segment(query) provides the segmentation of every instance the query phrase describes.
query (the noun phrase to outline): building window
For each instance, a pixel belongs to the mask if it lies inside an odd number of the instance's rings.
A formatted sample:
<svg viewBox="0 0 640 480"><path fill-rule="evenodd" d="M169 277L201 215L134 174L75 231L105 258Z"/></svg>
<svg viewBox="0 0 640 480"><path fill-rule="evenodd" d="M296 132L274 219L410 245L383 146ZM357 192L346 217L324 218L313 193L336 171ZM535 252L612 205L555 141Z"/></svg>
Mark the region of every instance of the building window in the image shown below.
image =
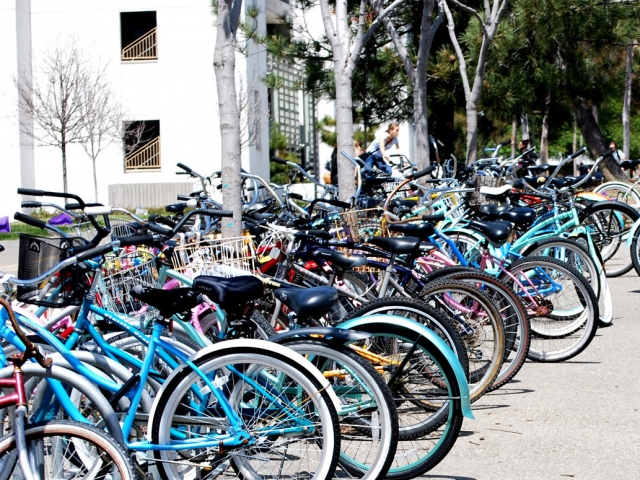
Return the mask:
<svg viewBox="0 0 640 480"><path fill-rule="evenodd" d="M125 123L124 153L125 155L125 172L152 170L160 170L161 166L160 135L160 124L159 120L148 120L144 121L131 121Z"/></svg>
<svg viewBox="0 0 640 480"><path fill-rule="evenodd" d="M143 12L120 12L121 24L121 57L122 61L128 61L157 60L158 56L156 11L147 11Z"/></svg>

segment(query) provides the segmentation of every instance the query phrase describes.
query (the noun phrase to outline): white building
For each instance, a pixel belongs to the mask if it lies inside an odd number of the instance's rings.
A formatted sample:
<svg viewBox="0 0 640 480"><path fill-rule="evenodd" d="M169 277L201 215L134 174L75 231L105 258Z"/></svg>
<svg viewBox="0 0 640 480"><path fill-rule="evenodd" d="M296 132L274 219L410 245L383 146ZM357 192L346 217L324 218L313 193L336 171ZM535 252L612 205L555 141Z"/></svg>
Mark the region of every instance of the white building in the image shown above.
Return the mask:
<svg viewBox="0 0 640 480"><path fill-rule="evenodd" d="M98 156L99 201L109 202L109 185L136 184L160 184L161 204L171 201L166 194L176 182L185 182L185 177L176 175L176 163L181 162L206 175L219 169L220 161L217 95L213 64L216 29L210 0L40 0L0 0L0 129L0 159L3 169L3 187L0 191L0 216L10 215L19 208L18 186L57 191L62 191L61 155L59 149L37 146L32 150L21 141L18 123L17 90L14 81L18 76L18 64L27 65L32 58L33 76L37 76L40 61L50 49L72 41L88 54L95 66L106 65L106 74L125 109L129 121L145 122L152 138L157 136L157 147L148 146L144 159L124 156L122 145L113 145ZM301 134L300 126L305 116L299 101L294 105L284 91L270 92L262 81L267 73L267 54L260 45L249 44L247 56L237 54L237 80L250 119L242 121L254 131L243 151L243 169L268 177L269 167L269 120L274 119L287 128L291 146L313 148L315 144L310 138L311 128ZM90 160L79 145L68 145L68 189L88 201L94 198ZM259 7L258 26L261 31L278 22L278 15L290 8L287 0L245 0L244 8Z"/></svg>

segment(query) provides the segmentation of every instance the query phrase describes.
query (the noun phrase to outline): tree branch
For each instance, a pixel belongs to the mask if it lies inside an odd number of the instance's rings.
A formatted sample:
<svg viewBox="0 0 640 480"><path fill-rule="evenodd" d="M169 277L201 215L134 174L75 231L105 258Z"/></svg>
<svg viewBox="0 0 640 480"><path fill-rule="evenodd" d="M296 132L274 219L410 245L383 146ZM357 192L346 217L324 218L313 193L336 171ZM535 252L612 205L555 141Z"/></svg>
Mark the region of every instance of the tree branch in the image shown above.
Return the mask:
<svg viewBox="0 0 640 480"><path fill-rule="evenodd" d="M459 64L459 68L465 95L465 100L468 101L470 97L470 87L467 72L467 68L463 53L460 47L455 31L455 27L452 14L447 4L446 0L440 0L440 4L443 6L445 14L447 18L449 36L457 56Z"/></svg>

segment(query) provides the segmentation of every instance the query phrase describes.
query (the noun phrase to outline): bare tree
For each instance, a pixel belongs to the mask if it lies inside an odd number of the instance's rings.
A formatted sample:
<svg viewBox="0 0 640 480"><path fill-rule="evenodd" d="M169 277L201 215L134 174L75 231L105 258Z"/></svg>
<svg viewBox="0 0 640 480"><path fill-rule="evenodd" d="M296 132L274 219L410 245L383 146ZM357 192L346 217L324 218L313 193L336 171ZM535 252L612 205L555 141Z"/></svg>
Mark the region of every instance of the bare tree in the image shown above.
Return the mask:
<svg viewBox="0 0 640 480"><path fill-rule="evenodd" d="M242 232L241 160L241 138L238 105L235 80L235 69L236 39L242 5L242 0L217 0L217 33L213 64L215 73L220 120L221 144L221 174L223 202L225 209L233 211L233 219L223 222L222 232L225 237L241 236Z"/></svg>
<svg viewBox="0 0 640 480"><path fill-rule="evenodd" d="M81 144L84 150L91 160L94 186L94 201L98 202L98 191L96 167L96 162L99 154L112 143L120 143L124 141L123 126L124 110L106 81L104 73L106 68L101 67L93 72L90 82L86 82L81 93L82 98L81 107L83 119L81 131Z"/></svg>
<svg viewBox="0 0 640 480"><path fill-rule="evenodd" d="M496 34L499 22L507 4L507 0L483 0L484 12L480 12L456 0L438 0L444 9L448 22L449 35L458 59L460 72L464 89L466 104L467 136L467 165L476 160L477 144L477 121L478 113L477 109L481 94L486 71L486 64L489 48ZM455 26L452 13L448 6L447 1L473 16L480 24L482 35L482 41L478 56L473 84L470 86L466 61L455 32Z"/></svg>
<svg viewBox="0 0 640 480"><path fill-rule="evenodd" d="M58 45L48 52L42 60L31 83L19 83L15 81L19 97L19 107L24 115L19 117L32 116L35 128L31 129L27 124L20 124L21 132L32 137L36 145L60 148L62 160L63 188L67 192L67 144L82 143L84 136L84 126L88 109L85 103L85 93L96 78L83 51L77 45L72 38L65 46Z"/></svg>
<svg viewBox="0 0 640 480"><path fill-rule="evenodd" d="M240 123L241 151L244 151L246 148L259 142L263 126L268 124L269 116L267 111L263 111L261 107L261 101L257 94L257 90L253 88L251 84L245 87L241 78L239 82L238 105Z"/></svg>

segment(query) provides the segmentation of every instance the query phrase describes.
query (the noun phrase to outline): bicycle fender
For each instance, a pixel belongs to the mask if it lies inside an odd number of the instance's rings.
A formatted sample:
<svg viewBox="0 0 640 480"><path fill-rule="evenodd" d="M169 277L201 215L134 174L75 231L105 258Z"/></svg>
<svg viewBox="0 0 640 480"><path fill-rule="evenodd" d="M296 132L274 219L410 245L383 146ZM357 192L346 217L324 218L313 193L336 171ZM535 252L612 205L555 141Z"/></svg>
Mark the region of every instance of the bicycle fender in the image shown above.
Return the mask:
<svg viewBox="0 0 640 480"><path fill-rule="evenodd" d="M232 339L209 346L192 355L187 361L179 365L169 376L156 396L148 418L155 418L158 401L166 392L167 386L176 375L186 369L192 369L193 363L206 357L218 357L230 354L247 352L260 353L270 357L277 356L287 358L318 385L318 390L322 389L327 392L337 411L341 411L342 405L327 379L308 361L301 355L286 347L269 341L253 339ZM149 442L151 433L149 430Z"/></svg>
<svg viewBox="0 0 640 480"><path fill-rule="evenodd" d="M332 327L309 327L290 330L276 334L269 339L270 342L279 343L292 338L309 338L313 336L322 336L325 340L332 341L342 344L358 341L371 337L371 334L363 332L355 331Z"/></svg>
<svg viewBox="0 0 640 480"><path fill-rule="evenodd" d="M367 332L368 328L378 325L386 327L393 325L410 331L421 336L428 344L442 353L452 366L460 391L461 408L464 416L471 419L475 418L471 409L468 383L463 369L454 353L448 345L434 332L421 324L403 317L383 314L374 314L355 318L347 321L338 326L338 328L359 330Z"/></svg>
<svg viewBox="0 0 640 480"><path fill-rule="evenodd" d="M635 221L631 228L630 233L627 238L626 242L626 246L629 247L631 246L633 238L636 236L637 232L640 227L640 217L639 219Z"/></svg>
<svg viewBox="0 0 640 480"><path fill-rule="evenodd" d="M591 204L593 205L588 206L584 213L586 217L593 212L598 210L605 209L610 205L615 205L620 210L624 211L630 218L638 220L640 218L640 214L632 207L622 202L615 200L605 200Z"/></svg>

